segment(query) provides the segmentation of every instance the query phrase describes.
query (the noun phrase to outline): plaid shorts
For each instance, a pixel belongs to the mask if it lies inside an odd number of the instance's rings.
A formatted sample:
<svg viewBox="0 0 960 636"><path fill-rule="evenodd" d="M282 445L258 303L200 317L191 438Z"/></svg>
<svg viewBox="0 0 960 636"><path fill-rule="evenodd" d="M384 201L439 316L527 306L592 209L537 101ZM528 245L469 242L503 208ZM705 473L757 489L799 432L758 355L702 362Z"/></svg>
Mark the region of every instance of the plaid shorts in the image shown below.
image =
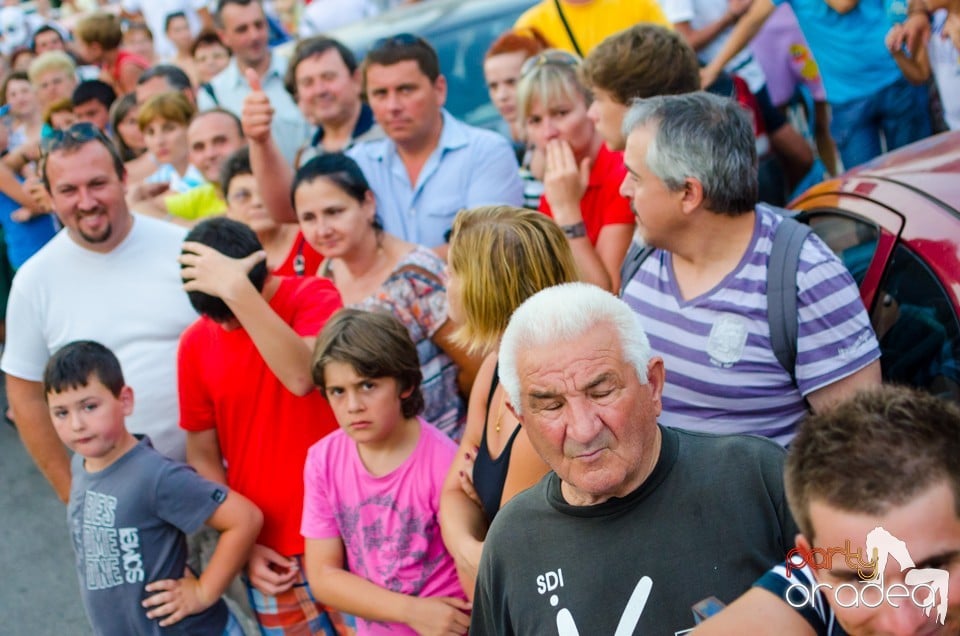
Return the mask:
<svg viewBox="0 0 960 636"><path fill-rule="evenodd" d="M251 606L260 625L261 635L266 636L356 636L355 620L352 616L327 608L315 600L305 578L302 555L295 555L298 565L297 577L292 588L276 596L265 596L245 579Z"/></svg>

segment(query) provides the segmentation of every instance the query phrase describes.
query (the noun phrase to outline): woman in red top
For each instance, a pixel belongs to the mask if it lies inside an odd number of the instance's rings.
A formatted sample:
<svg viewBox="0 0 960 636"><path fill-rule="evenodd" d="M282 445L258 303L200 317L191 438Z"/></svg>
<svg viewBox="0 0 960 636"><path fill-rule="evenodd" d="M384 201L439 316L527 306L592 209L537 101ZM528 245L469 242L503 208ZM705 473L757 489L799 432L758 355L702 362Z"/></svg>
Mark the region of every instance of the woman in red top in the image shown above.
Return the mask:
<svg viewBox="0 0 960 636"><path fill-rule="evenodd" d="M101 66L101 79L114 87L119 96L133 91L140 76L151 65L148 61L120 47L123 35L119 20L115 15L104 13L97 13L82 19L75 28L76 43L79 55L86 61Z"/></svg>
<svg viewBox="0 0 960 636"><path fill-rule="evenodd" d="M591 100L590 93L578 78L579 58L564 51L548 50L524 62L517 91L519 118L524 127L528 142L544 154L544 192L539 209L556 220L567 238L583 280L615 292L619 287L619 271L633 236L635 223L628 201L619 194L619 188L626 174L621 153L608 150L587 113Z"/></svg>

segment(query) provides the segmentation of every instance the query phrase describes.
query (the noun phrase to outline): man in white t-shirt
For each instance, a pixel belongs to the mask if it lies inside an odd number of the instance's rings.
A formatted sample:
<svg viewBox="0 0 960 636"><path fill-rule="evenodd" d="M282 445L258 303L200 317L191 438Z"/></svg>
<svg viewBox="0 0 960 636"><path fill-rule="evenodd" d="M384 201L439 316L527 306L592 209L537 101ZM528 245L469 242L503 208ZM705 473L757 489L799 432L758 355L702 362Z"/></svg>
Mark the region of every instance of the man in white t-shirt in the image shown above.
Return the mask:
<svg viewBox="0 0 960 636"><path fill-rule="evenodd" d="M18 270L11 292L7 317L8 339L0 366L7 377L7 394L22 442L63 502L69 497L70 471L69 458L52 425L42 389L42 373L49 356L68 342L83 339L98 340L116 353L137 396L137 409L127 422L132 432L149 434L157 450L175 459L185 460L184 437L178 426L176 379L176 351L180 333L197 318L181 288L178 259L185 231L175 225L130 213L124 200L124 164L109 140L87 124L77 124L53 142L43 165L42 178L64 229Z"/></svg>
<svg viewBox="0 0 960 636"><path fill-rule="evenodd" d="M141 15L153 35L154 49L157 59L165 59L174 57L177 53L175 45L166 37L166 17L173 13L182 12L186 17L192 34L197 34L201 27L212 27L213 23L205 0L122 0L122 7L123 17L129 18Z"/></svg>

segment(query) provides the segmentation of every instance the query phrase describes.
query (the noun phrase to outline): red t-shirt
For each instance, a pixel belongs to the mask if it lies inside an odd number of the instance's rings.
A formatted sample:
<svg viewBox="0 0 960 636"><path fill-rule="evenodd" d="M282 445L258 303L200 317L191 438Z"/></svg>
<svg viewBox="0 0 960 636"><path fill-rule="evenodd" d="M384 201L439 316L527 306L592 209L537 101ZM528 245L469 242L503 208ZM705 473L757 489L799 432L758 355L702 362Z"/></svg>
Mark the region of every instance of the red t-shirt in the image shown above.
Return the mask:
<svg viewBox="0 0 960 636"><path fill-rule="evenodd" d="M302 232L298 231L293 245L284 262L277 267L272 273L279 276L315 276L324 258L306 242ZM298 257L302 260L300 269L295 265Z"/></svg>
<svg viewBox="0 0 960 636"><path fill-rule="evenodd" d="M178 387L180 402L180 425L184 430L198 432L215 428L227 471L227 485L253 501L263 512L264 524L257 542L288 556L303 553L304 547L300 529L303 500L303 468L309 447L338 426L327 402L317 390L301 398L289 392L272 372L244 329L227 331L207 317L201 317L182 334L178 354ZM308 276L300 278L280 278L280 285L269 303L272 309L301 336L315 336L333 312L342 307L340 294L329 280Z"/></svg>
<svg viewBox="0 0 960 636"><path fill-rule="evenodd" d="M624 224L633 225L635 220L627 199L619 195L619 189L627 172L623 160L622 152L610 151L604 143L600 149L591 169L587 188L580 202L580 207L587 235L592 245L596 245L601 229L608 224ZM552 212L545 195L540 198L539 210L553 219Z"/></svg>

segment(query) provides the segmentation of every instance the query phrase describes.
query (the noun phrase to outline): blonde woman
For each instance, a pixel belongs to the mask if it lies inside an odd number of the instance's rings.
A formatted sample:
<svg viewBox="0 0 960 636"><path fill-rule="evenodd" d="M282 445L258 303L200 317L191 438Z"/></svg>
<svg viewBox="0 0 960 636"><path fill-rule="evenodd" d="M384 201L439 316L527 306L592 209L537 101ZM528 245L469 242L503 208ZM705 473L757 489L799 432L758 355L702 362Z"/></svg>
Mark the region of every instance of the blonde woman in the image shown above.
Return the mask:
<svg viewBox="0 0 960 636"><path fill-rule="evenodd" d="M443 485L439 515L444 542L454 559L463 589L472 598L483 541L489 526L500 507L521 491L534 485L549 469L535 452L520 425L506 407L506 395L497 380L497 346L512 313L526 299L542 289L578 279L577 270L568 242L556 224L540 212L508 206L487 206L459 213L453 224L448 255L448 297L451 318L461 325L454 338L469 350L486 356L477 374L468 405L467 423L458 453Z"/></svg>

